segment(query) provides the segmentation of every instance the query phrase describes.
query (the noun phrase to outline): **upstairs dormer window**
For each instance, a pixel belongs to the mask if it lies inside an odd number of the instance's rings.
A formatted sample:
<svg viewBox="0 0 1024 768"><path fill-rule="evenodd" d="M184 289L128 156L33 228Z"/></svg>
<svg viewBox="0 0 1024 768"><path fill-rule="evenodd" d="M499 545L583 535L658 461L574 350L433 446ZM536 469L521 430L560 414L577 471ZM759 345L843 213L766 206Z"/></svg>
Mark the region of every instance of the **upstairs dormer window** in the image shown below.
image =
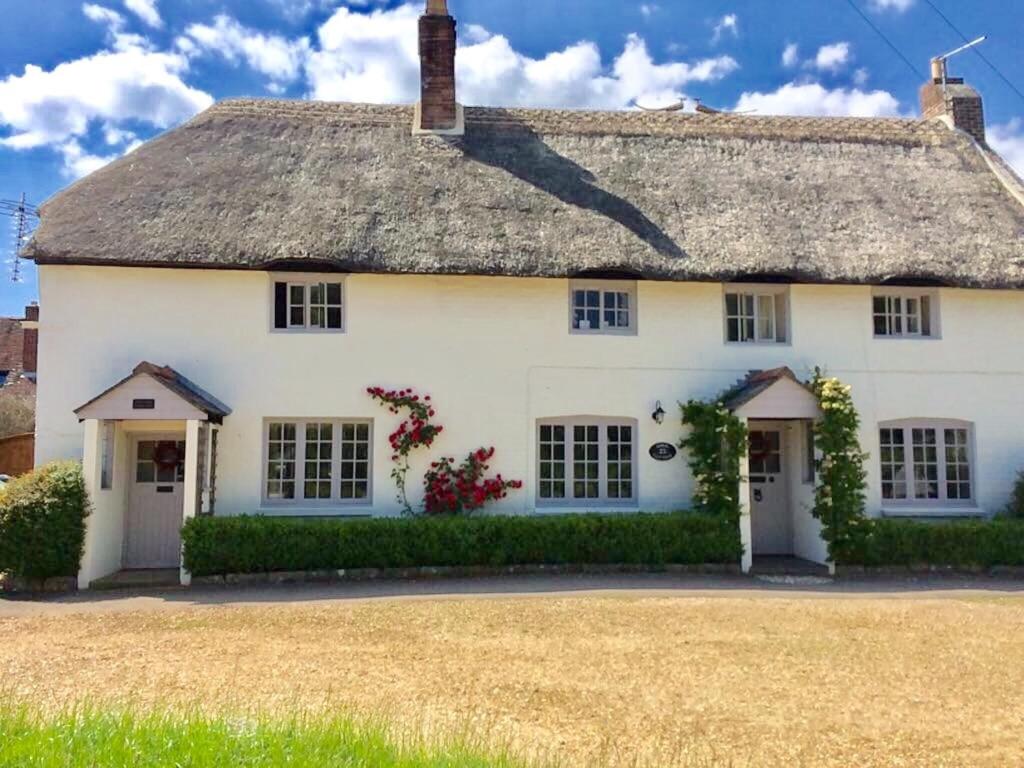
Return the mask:
<svg viewBox="0 0 1024 768"><path fill-rule="evenodd" d="M632 281L600 280L571 280L570 285L570 331L576 334L597 334L632 335L636 333L636 283Z"/></svg>
<svg viewBox="0 0 1024 768"><path fill-rule="evenodd" d="M874 336L880 338L933 338L937 336L937 297L935 292L918 289L876 289L872 297Z"/></svg>
<svg viewBox="0 0 1024 768"><path fill-rule="evenodd" d="M788 286L726 286L724 297L725 323L725 338L728 343L770 344L785 343L789 340L788 325Z"/></svg>
<svg viewBox="0 0 1024 768"><path fill-rule="evenodd" d="M306 332L344 332L344 285L342 279L319 277L301 277L289 275L276 277L273 282L273 329L281 331Z"/></svg>

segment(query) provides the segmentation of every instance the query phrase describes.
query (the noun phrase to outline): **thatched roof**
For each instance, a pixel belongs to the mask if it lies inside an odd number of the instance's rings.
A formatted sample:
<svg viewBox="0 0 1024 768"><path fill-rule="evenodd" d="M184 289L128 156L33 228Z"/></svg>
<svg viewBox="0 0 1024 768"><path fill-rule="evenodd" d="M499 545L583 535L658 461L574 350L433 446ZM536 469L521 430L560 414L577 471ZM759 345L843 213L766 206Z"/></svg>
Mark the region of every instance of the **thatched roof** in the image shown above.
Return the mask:
<svg viewBox="0 0 1024 768"><path fill-rule="evenodd" d="M652 279L718 281L758 275L817 282L872 283L913 278L960 286L1024 288L1024 206L1009 187L1017 182L993 156L939 121L469 109L464 138L412 137L412 107L248 100L223 102L59 193L45 205L29 254L39 262L268 269L285 261L351 271L560 277L591 271L625 272Z"/></svg>

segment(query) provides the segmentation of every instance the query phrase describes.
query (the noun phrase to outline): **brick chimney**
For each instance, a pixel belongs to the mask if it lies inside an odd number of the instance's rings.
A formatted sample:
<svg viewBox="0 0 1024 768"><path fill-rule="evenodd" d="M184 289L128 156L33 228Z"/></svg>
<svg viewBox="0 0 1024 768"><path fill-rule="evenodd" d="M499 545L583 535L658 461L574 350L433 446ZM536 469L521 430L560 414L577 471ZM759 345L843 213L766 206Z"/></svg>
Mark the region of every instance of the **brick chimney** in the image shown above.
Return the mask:
<svg viewBox="0 0 1024 768"><path fill-rule="evenodd" d="M920 97L923 119L944 118L954 127L967 133L983 145L986 141L984 116L982 99L978 92L964 83L963 78L952 78L948 76L946 59L933 59L931 63L931 80L920 88Z"/></svg>
<svg viewBox="0 0 1024 768"><path fill-rule="evenodd" d="M430 133L446 135L461 135L463 131L462 109L456 102L455 62L456 48L456 21L448 12L446 0L427 0L425 12L419 19L419 47L421 67L421 102L417 105L414 123L414 133Z"/></svg>
<svg viewBox="0 0 1024 768"><path fill-rule="evenodd" d="M25 319L21 323L23 331L22 371L28 378L35 379L37 369L38 349L38 334L39 306L35 302L25 307Z"/></svg>

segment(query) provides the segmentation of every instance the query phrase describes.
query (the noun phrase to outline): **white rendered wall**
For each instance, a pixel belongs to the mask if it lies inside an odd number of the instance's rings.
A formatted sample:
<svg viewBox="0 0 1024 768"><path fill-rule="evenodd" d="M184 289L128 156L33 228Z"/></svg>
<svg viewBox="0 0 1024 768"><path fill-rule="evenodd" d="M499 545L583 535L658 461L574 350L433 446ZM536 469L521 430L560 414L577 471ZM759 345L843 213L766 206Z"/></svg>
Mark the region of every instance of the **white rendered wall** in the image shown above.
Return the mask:
<svg viewBox="0 0 1024 768"><path fill-rule="evenodd" d="M872 339L870 287L794 285L791 290L791 345L744 346L723 344L722 286L715 284L638 283L638 336L570 335L567 326L567 280L357 275L346 277L346 334L271 333L268 275L261 272L42 266L39 271L42 306L39 371L37 460L82 456L84 432L71 411L128 374L141 359L172 366L233 408L219 435L217 514L240 514L261 511L261 429L265 417L347 417L375 419L373 506L345 511L384 514L396 512L386 436L398 422L364 395L366 385L411 386L432 394L445 430L434 451L459 457L482 444L498 448L492 469L526 483L499 507L510 513L535 509L535 423L538 418L581 415L635 418L638 423L638 510L675 509L689 505L692 483L682 455L669 463L650 460L646 450L657 441L677 442L681 433L675 401L715 395L751 370L787 365L805 379L817 364L850 384L863 422L862 445L870 453L868 505L872 514L880 513L877 422L918 417L965 419L975 424L977 496L983 509L992 513L1005 503L1015 474L1024 464L1024 292L941 290L942 339L910 341ZM656 425L649 416L659 399L669 413L663 425ZM427 455L422 455L410 476L410 487L417 491Z"/></svg>

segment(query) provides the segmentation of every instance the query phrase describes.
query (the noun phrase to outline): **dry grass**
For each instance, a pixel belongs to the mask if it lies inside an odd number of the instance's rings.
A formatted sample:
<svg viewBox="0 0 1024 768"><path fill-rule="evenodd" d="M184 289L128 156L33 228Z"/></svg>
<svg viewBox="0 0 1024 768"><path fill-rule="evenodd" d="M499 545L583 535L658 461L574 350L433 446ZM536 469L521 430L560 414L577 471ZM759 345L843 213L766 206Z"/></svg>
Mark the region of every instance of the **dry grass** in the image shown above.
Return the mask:
<svg viewBox="0 0 1024 768"><path fill-rule="evenodd" d="M148 706L198 705L208 711L338 709L389 714L410 728L467 728L534 755L555 755L567 765L1003 766L1024 764L1024 598L979 599L701 596L687 597L605 597L583 596L202 607L163 611L35 616L0 620L0 687L15 699L53 709L85 699Z"/></svg>

